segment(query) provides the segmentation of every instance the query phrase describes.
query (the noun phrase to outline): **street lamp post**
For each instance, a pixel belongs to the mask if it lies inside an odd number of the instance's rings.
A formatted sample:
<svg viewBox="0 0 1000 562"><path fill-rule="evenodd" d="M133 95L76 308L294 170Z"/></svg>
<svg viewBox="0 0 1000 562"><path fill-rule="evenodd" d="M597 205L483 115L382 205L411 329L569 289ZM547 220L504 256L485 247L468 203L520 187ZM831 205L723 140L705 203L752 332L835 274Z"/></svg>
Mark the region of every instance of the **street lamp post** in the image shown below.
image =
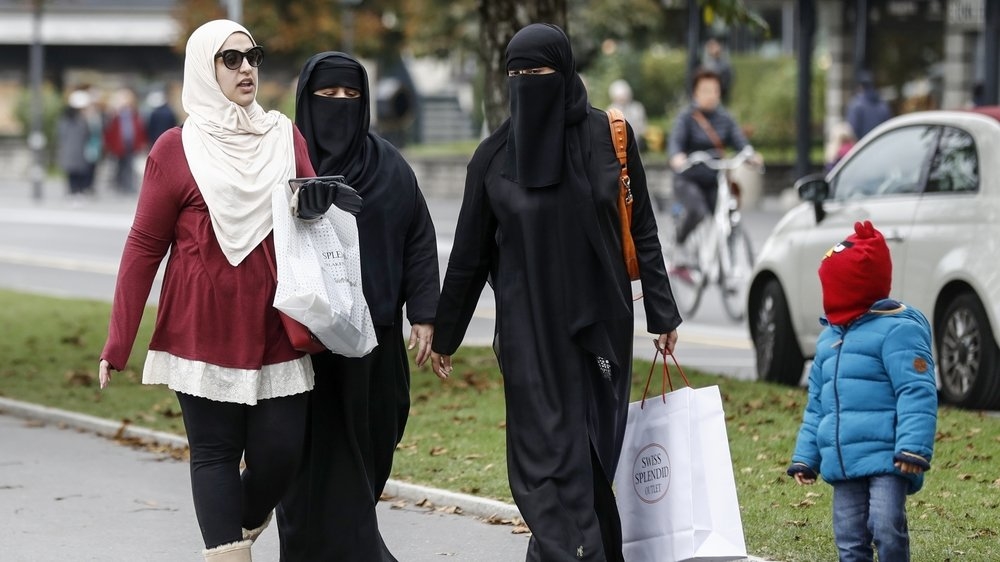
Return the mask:
<svg viewBox="0 0 1000 562"><path fill-rule="evenodd" d="M687 50L686 75L685 85L687 94L691 96L693 88L693 79L695 72L699 65L700 61L700 52L702 36L702 9L697 0L688 0L687 5L688 26L687 33Z"/></svg>
<svg viewBox="0 0 1000 562"><path fill-rule="evenodd" d="M353 54L354 42L354 10L361 4L362 0L339 0L339 3L342 7L342 25L343 29L342 44L342 51L348 54Z"/></svg>
<svg viewBox="0 0 1000 562"><path fill-rule="evenodd" d="M30 173L33 200L40 201L43 195L42 188L45 174L44 151L46 144L46 140L43 128L43 111L42 80L44 63L41 25L44 0L33 0L33 38L29 56L29 70L31 95L30 114L30 131L28 137L28 145L33 155L33 162Z"/></svg>
<svg viewBox="0 0 1000 562"><path fill-rule="evenodd" d="M1000 23L1000 6L995 2L986 1L985 5L984 24L984 43L985 47L984 66L983 95L982 103L986 105L996 105L1000 100L1000 84L998 84L998 65L1000 65Z"/></svg>
<svg viewBox="0 0 1000 562"><path fill-rule="evenodd" d="M810 164L810 151L812 143L811 126L811 106L812 88L811 84L813 48L816 28L816 0L798 0L798 40L797 80L796 121L796 174L799 178L809 172Z"/></svg>
<svg viewBox="0 0 1000 562"><path fill-rule="evenodd" d="M221 0L221 3L225 5L227 12L227 18L232 21L242 24L243 14L243 4L242 0Z"/></svg>

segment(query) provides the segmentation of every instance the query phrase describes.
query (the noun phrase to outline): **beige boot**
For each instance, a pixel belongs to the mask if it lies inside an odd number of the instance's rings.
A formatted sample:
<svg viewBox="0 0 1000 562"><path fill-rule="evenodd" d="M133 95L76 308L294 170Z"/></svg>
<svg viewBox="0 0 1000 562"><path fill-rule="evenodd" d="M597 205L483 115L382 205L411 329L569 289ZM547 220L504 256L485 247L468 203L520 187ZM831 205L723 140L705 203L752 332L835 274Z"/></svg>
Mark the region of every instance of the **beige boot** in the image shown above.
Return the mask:
<svg viewBox="0 0 1000 562"><path fill-rule="evenodd" d="M271 520L273 512L267 514L267 516L264 522L259 527L252 529L242 529L242 534L243 540L249 540L253 542L257 539L268 526Z"/></svg>
<svg viewBox="0 0 1000 562"><path fill-rule="evenodd" d="M251 551L252 541L247 540L221 545L210 549L206 549L202 551L204 557L206 562L252 562L251 555Z"/></svg>

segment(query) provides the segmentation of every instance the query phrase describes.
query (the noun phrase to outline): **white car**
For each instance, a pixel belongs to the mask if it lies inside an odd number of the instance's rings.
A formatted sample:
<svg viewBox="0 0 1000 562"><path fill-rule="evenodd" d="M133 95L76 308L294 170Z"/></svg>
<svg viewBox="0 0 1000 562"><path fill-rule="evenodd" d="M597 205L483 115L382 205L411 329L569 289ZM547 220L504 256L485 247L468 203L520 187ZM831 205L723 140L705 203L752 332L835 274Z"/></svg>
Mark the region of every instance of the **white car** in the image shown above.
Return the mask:
<svg viewBox="0 0 1000 562"><path fill-rule="evenodd" d="M1000 111L983 110L979 112L937 111L910 113L887 121L864 137L829 173L804 177L795 184L803 201L778 222L758 255L748 294L748 322L755 349L759 379L794 385L802 382L804 361L813 356L823 314L818 265L825 252L853 232L853 223L868 219L884 234L894 261L891 296L922 311L932 323L934 347L942 401L969 408L1000 409L1000 349L997 338L1000 312Z"/></svg>

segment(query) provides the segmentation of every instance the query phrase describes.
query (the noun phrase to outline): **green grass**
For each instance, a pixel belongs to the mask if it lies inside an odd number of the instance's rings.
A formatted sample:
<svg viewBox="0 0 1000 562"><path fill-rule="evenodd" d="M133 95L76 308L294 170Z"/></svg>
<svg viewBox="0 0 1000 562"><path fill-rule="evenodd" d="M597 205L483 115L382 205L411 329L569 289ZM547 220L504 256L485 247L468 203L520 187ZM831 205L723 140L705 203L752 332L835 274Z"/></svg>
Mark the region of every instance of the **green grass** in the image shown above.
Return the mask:
<svg viewBox="0 0 1000 562"><path fill-rule="evenodd" d="M104 392L97 390L96 378L97 359L106 336L109 304L90 301L60 299L0 291L0 395L183 434L177 401L168 389L138 384L155 310L148 310L129 365ZM830 520L831 488L823 483L800 488L783 473L792 450L805 398L804 390L688 372L693 387L718 384L724 397L729 439L748 549L754 554L786 562L836 560ZM503 385L491 351L485 348L461 348L454 358L456 368L450 380L441 383L427 370L413 369L411 417L395 459L393 478L510 501L506 479ZM1000 418L944 407L940 410L934 466L922 491L911 497L908 504L914 561L985 561L997 559L1000 511ZM634 371L633 399L640 395L650 363L637 360ZM683 345L678 352L683 361Z"/></svg>

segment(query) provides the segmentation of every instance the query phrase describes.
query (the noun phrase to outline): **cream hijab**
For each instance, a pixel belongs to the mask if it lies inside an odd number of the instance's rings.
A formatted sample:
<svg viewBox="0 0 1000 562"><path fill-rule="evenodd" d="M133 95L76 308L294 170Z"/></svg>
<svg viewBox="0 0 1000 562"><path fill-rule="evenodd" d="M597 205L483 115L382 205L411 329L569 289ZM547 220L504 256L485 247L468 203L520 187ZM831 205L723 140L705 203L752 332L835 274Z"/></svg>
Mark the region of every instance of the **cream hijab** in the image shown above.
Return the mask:
<svg viewBox="0 0 1000 562"><path fill-rule="evenodd" d="M278 186L283 186L296 173L291 121L277 111L265 112L256 100L245 108L233 102L224 95L215 75L215 54L232 33L241 32L254 39L243 26L228 20L216 20L204 24L194 31L187 42L182 92L182 106L188 115L182 130L183 147L191 172L208 207L214 232L230 265L237 266L272 230L271 193Z"/></svg>

